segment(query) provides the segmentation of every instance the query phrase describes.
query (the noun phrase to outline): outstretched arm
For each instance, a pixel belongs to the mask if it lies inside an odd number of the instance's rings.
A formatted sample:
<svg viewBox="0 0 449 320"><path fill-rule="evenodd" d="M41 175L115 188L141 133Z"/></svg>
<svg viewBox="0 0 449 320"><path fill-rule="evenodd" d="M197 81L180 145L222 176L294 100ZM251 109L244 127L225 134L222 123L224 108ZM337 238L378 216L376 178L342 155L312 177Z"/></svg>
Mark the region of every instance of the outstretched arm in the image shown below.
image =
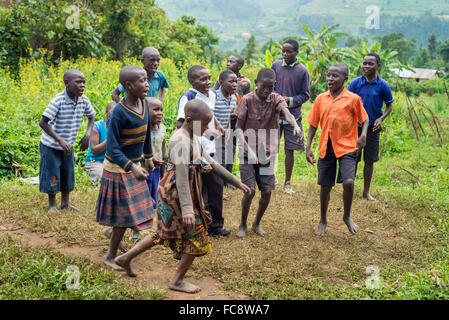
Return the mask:
<svg viewBox="0 0 449 320"><path fill-rule="evenodd" d="M301 129L296 122L296 120L295 118L286 107L283 107L281 110L281 115L283 115L288 123L294 128L293 134L298 137L297 139L299 143L303 138L303 133Z"/></svg>

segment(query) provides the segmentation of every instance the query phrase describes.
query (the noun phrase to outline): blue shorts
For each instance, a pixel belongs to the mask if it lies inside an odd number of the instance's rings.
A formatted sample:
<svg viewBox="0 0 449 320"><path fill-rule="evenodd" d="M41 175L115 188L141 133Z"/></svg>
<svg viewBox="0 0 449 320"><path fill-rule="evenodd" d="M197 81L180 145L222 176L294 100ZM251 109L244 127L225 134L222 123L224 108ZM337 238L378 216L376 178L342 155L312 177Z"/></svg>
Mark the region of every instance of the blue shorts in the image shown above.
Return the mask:
<svg viewBox="0 0 449 320"><path fill-rule="evenodd" d="M59 192L70 192L74 190L75 179L74 166L74 151L72 146L71 155L66 155L63 151L52 148L40 143L40 151L41 155L39 177L39 192L50 194L55 194Z"/></svg>
<svg viewBox="0 0 449 320"><path fill-rule="evenodd" d="M157 207L157 190L159 182L160 176L160 168L155 168L148 176L146 181L150 192L150 194L153 200L153 205L155 210Z"/></svg>

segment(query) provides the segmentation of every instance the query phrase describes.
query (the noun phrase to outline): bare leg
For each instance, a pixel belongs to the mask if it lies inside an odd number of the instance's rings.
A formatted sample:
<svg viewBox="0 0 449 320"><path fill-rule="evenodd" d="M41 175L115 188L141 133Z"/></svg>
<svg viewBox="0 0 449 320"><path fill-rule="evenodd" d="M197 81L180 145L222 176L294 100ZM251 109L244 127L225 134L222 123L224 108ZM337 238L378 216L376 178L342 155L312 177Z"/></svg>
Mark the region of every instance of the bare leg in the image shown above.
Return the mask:
<svg viewBox="0 0 449 320"><path fill-rule="evenodd" d="M50 213L53 212L57 212L56 199L56 194L48 194L49 202L48 212Z"/></svg>
<svg viewBox="0 0 449 320"><path fill-rule="evenodd" d="M152 236L148 235L140 241L126 253L115 258L114 261L117 265L123 268L126 272L128 276L132 277L136 277L136 274L132 270L130 264L132 260L138 255L149 249L154 246L154 242Z"/></svg>
<svg viewBox="0 0 449 320"><path fill-rule="evenodd" d="M294 151L292 150L285 150L285 184L287 184L291 179L294 163Z"/></svg>
<svg viewBox="0 0 449 320"><path fill-rule="evenodd" d="M201 288L188 282L184 281L184 277L194 260L195 256L187 254L182 254L181 260L176 273L169 283L169 288L172 290L184 292L189 293L195 293L200 292Z"/></svg>
<svg viewBox="0 0 449 320"><path fill-rule="evenodd" d="M376 201L376 199L370 195L370 187L372 179L374 167L374 164L365 163L364 170L364 185L363 198L364 198L370 201Z"/></svg>
<svg viewBox="0 0 449 320"><path fill-rule="evenodd" d="M112 227L108 227L104 229L104 235L109 239L111 239L112 233ZM123 252L124 254L128 250L126 245L121 241L119 245L119 250Z"/></svg>
<svg viewBox="0 0 449 320"><path fill-rule="evenodd" d="M358 232L358 228L356 224L351 220L350 213L352 204L354 189L354 180L352 179L347 179L343 181L343 193L344 213L343 220L347 226L350 232L354 234Z"/></svg>
<svg viewBox="0 0 449 320"><path fill-rule="evenodd" d="M266 191L262 192L261 197L259 201L259 205L255 220L252 226L253 231L257 234L261 236L265 236L266 232L260 227L260 222L269 204L271 197L271 191Z"/></svg>
<svg viewBox="0 0 449 320"><path fill-rule="evenodd" d="M81 210L71 205L69 199L70 192L61 192L61 209L70 209L70 210L79 212Z"/></svg>
<svg viewBox="0 0 449 320"><path fill-rule="evenodd" d="M242 238L246 237L247 225L247 219L251 205L253 199L255 194L255 190L252 189L250 195L244 194L243 198L242 199L242 207L241 222L238 233L236 235L237 237Z"/></svg>
<svg viewBox="0 0 449 320"><path fill-rule="evenodd" d="M320 236L324 235L326 229L327 223L327 212L330 199L330 193L333 187L329 186L321 186L320 197L320 204L321 216L319 224L314 233Z"/></svg>
<svg viewBox="0 0 449 320"><path fill-rule="evenodd" d="M122 227L113 227L110 243L109 250L107 254L105 256L105 264L117 271L123 271L123 268L122 268L115 263L114 260L117 255L117 250L120 243L126 230L126 228Z"/></svg>

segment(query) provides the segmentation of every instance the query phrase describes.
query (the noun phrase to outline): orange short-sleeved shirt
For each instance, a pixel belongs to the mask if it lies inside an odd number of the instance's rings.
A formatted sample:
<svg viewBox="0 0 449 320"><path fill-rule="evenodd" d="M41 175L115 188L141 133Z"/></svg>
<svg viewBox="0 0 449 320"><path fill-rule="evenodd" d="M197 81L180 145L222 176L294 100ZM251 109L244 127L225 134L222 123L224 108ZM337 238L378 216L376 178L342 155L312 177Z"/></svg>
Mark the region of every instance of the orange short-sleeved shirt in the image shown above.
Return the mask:
<svg viewBox="0 0 449 320"><path fill-rule="evenodd" d="M338 97L334 99L329 91L321 94L317 97L307 118L307 122L314 127L322 126L319 148L319 157L324 158L326 154L328 139L330 136L336 159L344 155L353 152L357 152L358 126L357 118L360 122L364 122L369 118L363 106L362 99L357 95L344 88Z"/></svg>

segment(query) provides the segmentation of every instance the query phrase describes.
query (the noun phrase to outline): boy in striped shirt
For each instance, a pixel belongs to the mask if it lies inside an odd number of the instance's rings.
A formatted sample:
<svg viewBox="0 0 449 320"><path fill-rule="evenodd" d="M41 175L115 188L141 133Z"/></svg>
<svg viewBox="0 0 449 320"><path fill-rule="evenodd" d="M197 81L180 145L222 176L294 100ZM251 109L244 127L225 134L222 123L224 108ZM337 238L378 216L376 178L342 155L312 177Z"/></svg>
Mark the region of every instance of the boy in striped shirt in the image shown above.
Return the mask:
<svg viewBox="0 0 449 320"><path fill-rule="evenodd" d="M94 122L95 111L87 97L83 95L85 88L85 77L79 70L69 70L65 73L63 78L66 88L63 92L57 94L51 101L45 110L40 120L39 124L43 131L40 142L40 150L41 156L39 178L39 186L40 192L48 194L49 200L49 212L53 212L57 210L56 203L56 194L61 191L61 209L68 209L79 211L79 209L71 205L69 201L70 192L74 189L75 178L74 171L74 156L73 143L75 142L84 113L88 119L88 123L85 135L80 141L80 148L82 151L87 149L91 132Z"/></svg>

